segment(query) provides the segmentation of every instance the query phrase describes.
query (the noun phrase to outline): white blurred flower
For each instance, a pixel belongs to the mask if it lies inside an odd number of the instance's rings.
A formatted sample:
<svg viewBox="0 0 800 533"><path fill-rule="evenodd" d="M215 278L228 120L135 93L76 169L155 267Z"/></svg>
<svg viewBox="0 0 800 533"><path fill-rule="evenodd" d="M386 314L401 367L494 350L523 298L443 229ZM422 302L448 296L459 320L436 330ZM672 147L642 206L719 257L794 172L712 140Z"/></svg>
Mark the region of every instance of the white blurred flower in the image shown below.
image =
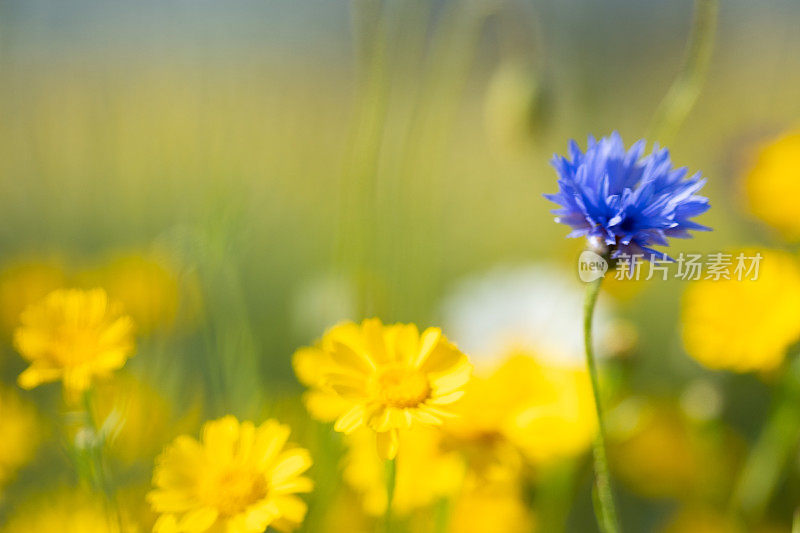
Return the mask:
<svg viewBox="0 0 800 533"><path fill-rule="evenodd" d="M487 273L465 279L444 299L442 312L445 330L472 359L478 366L490 366L512 350L523 350L535 353L541 358L556 363L579 366L584 364L583 332L582 327L584 294L583 285L564 269L548 263L513 267L497 267ZM594 334L598 356L608 355L608 345L604 340L616 337L620 330L615 324L609 302L601 296L594 315Z"/></svg>

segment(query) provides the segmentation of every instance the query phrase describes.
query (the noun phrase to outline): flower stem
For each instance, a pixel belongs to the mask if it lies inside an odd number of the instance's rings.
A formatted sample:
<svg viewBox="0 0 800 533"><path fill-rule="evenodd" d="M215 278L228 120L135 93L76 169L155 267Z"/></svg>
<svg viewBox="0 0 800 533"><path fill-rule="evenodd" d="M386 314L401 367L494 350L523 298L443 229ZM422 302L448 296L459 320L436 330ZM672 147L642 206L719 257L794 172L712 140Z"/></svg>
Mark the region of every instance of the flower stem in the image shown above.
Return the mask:
<svg viewBox="0 0 800 533"><path fill-rule="evenodd" d="M777 486L785 472L787 463L800 441L800 357L796 357L787 369L776 392L776 397L773 409L746 461L737 481L731 503L731 509L742 514L749 521L755 523L761 518Z"/></svg>
<svg viewBox="0 0 800 533"><path fill-rule="evenodd" d="M437 504L435 510L435 533L446 533L449 529L450 510L451 502L446 498L441 498Z"/></svg>
<svg viewBox="0 0 800 533"><path fill-rule="evenodd" d="M694 12L691 32L688 40L685 60L681 69L655 113L646 138L667 145L672 141L691 110L700 94L711 59L716 31L719 6L718 0L695 0Z"/></svg>
<svg viewBox="0 0 800 533"><path fill-rule="evenodd" d="M392 529L392 510L396 481L396 457L385 461L385 472L387 495L386 508L384 518L384 529L385 533L391 533Z"/></svg>
<svg viewBox="0 0 800 533"><path fill-rule="evenodd" d="M800 533L800 508L797 508L793 516L792 531L792 533Z"/></svg>
<svg viewBox="0 0 800 533"><path fill-rule="evenodd" d="M605 425L600 393L598 375L592 342L592 321L595 307L603 277L587 284L584 308L584 337L587 366L591 381L595 403L598 425L598 431L593 443L593 453L595 476L595 512L600 530L604 533L619 533L620 529L618 523L611 485L605 446Z"/></svg>
<svg viewBox="0 0 800 533"><path fill-rule="evenodd" d="M93 489L99 492L104 498L106 509L118 527L121 532L125 529L121 510L115 494L115 490L109 473L104 454L105 437L95 418L94 401L94 390L90 388L83 392L82 398L85 417L85 429L89 431L89 442L83 442L78 453L84 456L88 464L88 480Z"/></svg>

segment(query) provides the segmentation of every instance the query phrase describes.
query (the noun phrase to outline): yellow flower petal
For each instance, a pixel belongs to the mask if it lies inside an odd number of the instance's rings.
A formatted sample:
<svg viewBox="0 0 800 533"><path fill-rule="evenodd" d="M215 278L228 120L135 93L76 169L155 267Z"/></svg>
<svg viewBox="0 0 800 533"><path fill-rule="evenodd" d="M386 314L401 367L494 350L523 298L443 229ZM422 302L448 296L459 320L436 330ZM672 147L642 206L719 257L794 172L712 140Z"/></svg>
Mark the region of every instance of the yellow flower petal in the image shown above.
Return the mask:
<svg viewBox="0 0 800 533"><path fill-rule="evenodd" d="M318 348L313 347L299 349L295 352L292 359L292 364L296 375L301 383L307 386L312 386L318 384L321 380L323 365L331 363L326 353Z"/></svg>
<svg viewBox="0 0 800 533"><path fill-rule="evenodd" d="M24 389L31 389L43 383L54 381L60 378L63 373L63 371L59 369L42 367L34 364L20 374L17 381L20 387Z"/></svg>
<svg viewBox="0 0 800 533"><path fill-rule="evenodd" d="M442 341L438 343L425 360L422 361L420 368L423 372L436 373L447 372L457 365L466 363L466 358L463 353L458 350L452 343Z"/></svg>
<svg viewBox="0 0 800 533"><path fill-rule="evenodd" d="M313 418L326 422L332 422L334 421L352 407L353 402L349 399L343 398L332 392L316 390L310 390L303 395L303 401L307 409Z"/></svg>
<svg viewBox="0 0 800 533"><path fill-rule="evenodd" d="M272 501L264 501L248 509L245 514L244 520L246 528L251 531L264 531L275 519L279 517L281 513L276 504Z"/></svg>
<svg viewBox="0 0 800 533"><path fill-rule="evenodd" d="M280 424L274 420L268 420L259 426L256 431L255 436L254 452L257 458L257 462L259 469L264 469L273 463L288 440L290 434L290 430L289 426Z"/></svg>
<svg viewBox="0 0 800 533"><path fill-rule="evenodd" d="M203 435L203 442L207 453L224 461L229 460L233 455L236 443L239 436L239 425L236 419L232 416L227 416L221 419L207 423L204 428Z"/></svg>
<svg viewBox="0 0 800 533"><path fill-rule="evenodd" d="M362 329L364 341L364 346L371 358L378 364L385 364L394 360L394 353L390 354L387 350L387 345L384 331L384 327L380 320L376 319L365 319L362 323Z"/></svg>
<svg viewBox="0 0 800 533"><path fill-rule="evenodd" d="M335 431L342 432L347 434L350 433L362 425L364 417L365 409L363 405L359 404L352 407L350 410L339 417L334 426Z"/></svg>
<svg viewBox="0 0 800 533"><path fill-rule="evenodd" d="M298 448L284 452L279 458L271 473L270 479L272 483L279 484L283 483L293 477L301 474L307 470L312 464L311 458L307 450Z"/></svg>
<svg viewBox="0 0 800 533"><path fill-rule="evenodd" d="M440 328L431 327L425 330L422 335L420 341L420 349L416 360L414 361L413 366L418 368L427 362L429 357L439 343L442 337L442 333Z"/></svg>
<svg viewBox="0 0 800 533"><path fill-rule="evenodd" d="M314 484L312 480L306 477L296 477L280 483L273 483L270 488L271 493L275 494L288 493L307 493L313 491Z"/></svg>
<svg viewBox="0 0 800 533"><path fill-rule="evenodd" d="M184 514L178 523L178 530L190 533L200 533L208 529L213 525L217 518L218 514L217 510L209 507L203 507L198 509L194 509Z"/></svg>
<svg viewBox="0 0 800 533"><path fill-rule="evenodd" d="M466 361L448 373L441 374L431 378L430 383L434 390L433 393L434 396L442 396L461 389L469 382L472 372L472 366Z"/></svg>
<svg viewBox="0 0 800 533"><path fill-rule="evenodd" d="M154 533L179 533L177 525L177 521L174 515L166 514L161 516L157 519L153 529Z"/></svg>
<svg viewBox="0 0 800 533"><path fill-rule="evenodd" d="M299 498L294 496L280 496L272 499L272 502L278 507L281 516L293 522L302 522L307 511L307 504Z"/></svg>
<svg viewBox="0 0 800 533"><path fill-rule="evenodd" d="M394 361L410 364L416 360L419 351L419 333L415 324L398 324L391 327L394 349Z"/></svg>
<svg viewBox="0 0 800 533"><path fill-rule="evenodd" d="M453 392L439 396L435 396L427 401L426 403L430 405L445 405L453 403L457 401L463 397L466 391L461 390L457 390Z"/></svg>
<svg viewBox="0 0 800 533"><path fill-rule="evenodd" d="M350 347L340 342L334 342L333 349L329 353L333 362L343 368L338 370L344 370L360 374L368 374L375 370L375 364L366 356L357 352Z"/></svg>

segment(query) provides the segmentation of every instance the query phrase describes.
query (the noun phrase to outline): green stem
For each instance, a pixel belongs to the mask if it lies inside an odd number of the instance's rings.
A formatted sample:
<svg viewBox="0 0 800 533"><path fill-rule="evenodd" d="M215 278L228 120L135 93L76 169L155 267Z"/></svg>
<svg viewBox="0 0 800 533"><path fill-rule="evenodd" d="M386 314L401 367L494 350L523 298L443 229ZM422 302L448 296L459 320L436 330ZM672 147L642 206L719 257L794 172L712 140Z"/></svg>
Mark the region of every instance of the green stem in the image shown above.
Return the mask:
<svg viewBox="0 0 800 533"><path fill-rule="evenodd" d="M94 397L93 388L88 388L83 394L82 398L86 424L91 433L91 442L87 443L88 449L79 450L79 454L84 454L89 463L89 482L95 490L103 495L108 512L112 515L120 531L124 531L124 523L119 505L116 498L113 485L103 452L105 446L104 439L101 435L101 429L94 416Z"/></svg>
<svg viewBox="0 0 800 533"><path fill-rule="evenodd" d="M384 529L385 533L391 533L392 529L392 523L393 519L392 514L392 509L394 497L396 481L396 458L392 459L388 459L385 463L387 498L384 520Z"/></svg>
<svg viewBox="0 0 800 533"><path fill-rule="evenodd" d="M352 123L345 150L341 176L342 192L336 241L336 263L356 284L357 314L360 319L379 314L376 278L377 268L375 250L379 228L375 227L377 216L378 174L388 112L391 83L389 68L389 28L393 15L388 12L389 6L380 0L351 0L351 13L357 58L357 82Z"/></svg>
<svg viewBox="0 0 800 533"><path fill-rule="evenodd" d="M748 521L755 523L760 520L777 486L785 472L787 463L800 442L800 358L795 358L787 370L776 393L775 405L741 471L734 490L731 502L731 511L741 512Z"/></svg>
<svg viewBox="0 0 800 533"><path fill-rule="evenodd" d="M795 510L793 517L792 529L792 533L800 533L800 508L799 508Z"/></svg>
<svg viewBox="0 0 800 533"><path fill-rule="evenodd" d="M587 366L591 381L598 423L598 431L593 443L593 453L595 476L595 512L600 530L604 533L620 533L611 484L608 463L605 446L605 426L599 386L598 374L592 342L592 321L595 307L603 277L587 284L584 308L584 336Z"/></svg>
<svg viewBox="0 0 800 533"><path fill-rule="evenodd" d="M451 504L449 498L442 498L437 504L435 510L435 533L446 533L449 528L450 510Z"/></svg>
<svg viewBox="0 0 800 533"><path fill-rule="evenodd" d="M701 91L711 58L717 24L718 0L695 0L692 28L688 41L686 56L680 72L673 82L658 108L649 128L647 139L669 145L694 105Z"/></svg>
<svg viewBox="0 0 800 533"><path fill-rule="evenodd" d="M579 461L565 460L541 469L537 476L537 487L534 501L537 531L565 531L568 518L573 502L573 498L575 490L576 474L579 465Z"/></svg>

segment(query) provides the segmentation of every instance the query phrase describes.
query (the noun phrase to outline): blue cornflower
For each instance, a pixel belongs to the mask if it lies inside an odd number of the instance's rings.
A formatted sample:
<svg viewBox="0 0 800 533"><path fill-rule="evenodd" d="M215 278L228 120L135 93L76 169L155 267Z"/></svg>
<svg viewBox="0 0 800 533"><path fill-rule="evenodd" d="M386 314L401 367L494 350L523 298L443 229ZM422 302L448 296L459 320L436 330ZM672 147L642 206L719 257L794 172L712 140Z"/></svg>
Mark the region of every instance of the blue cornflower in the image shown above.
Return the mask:
<svg viewBox="0 0 800 533"><path fill-rule="evenodd" d="M627 151L619 134L615 132L599 141L589 135L586 153L582 152L575 141L569 141L569 159L555 155L551 162L559 174L559 193L543 195L562 207L552 211L557 221L574 228L568 237L587 237L592 245L608 251L613 259L623 254L631 255L642 254L648 259L652 257L669 258L662 252L652 249L651 245L668 246L667 237L690 238L689 230L711 230L707 227L689 220L709 209L710 205L707 198L695 194L705 183L698 173L684 180L688 170L684 167L673 169L668 150L655 145L651 154L642 157L647 142L640 140Z"/></svg>

